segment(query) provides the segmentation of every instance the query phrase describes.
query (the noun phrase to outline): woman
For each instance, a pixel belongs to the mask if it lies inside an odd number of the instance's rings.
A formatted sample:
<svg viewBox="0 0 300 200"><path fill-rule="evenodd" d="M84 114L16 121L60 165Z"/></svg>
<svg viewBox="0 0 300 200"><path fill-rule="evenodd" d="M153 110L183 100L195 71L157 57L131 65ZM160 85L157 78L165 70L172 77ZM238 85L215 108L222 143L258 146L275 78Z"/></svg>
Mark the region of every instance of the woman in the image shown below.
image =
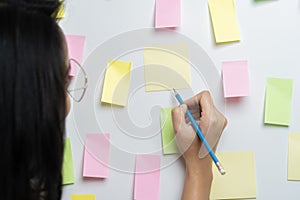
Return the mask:
<svg viewBox="0 0 300 200"><path fill-rule="evenodd" d="M61 30L53 17L60 5L59 0L34 1L0 0L0 86L1 90L0 101L0 128L1 132L0 147L0 154L3 161L0 166L1 178L0 176L1 185L0 189L1 199L61 199L61 174L63 154L63 141L68 98L65 92L68 84L68 59L65 40Z"/></svg>
<svg viewBox="0 0 300 200"><path fill-rule="evenodd" d="M1 90L0 101L0 129L1 133L0 146L0 156L4 162L0 166L0 189L1 199L18 200L25 199L36 200L41 199L54 200L61 198L61 187L62 179L61 174L63 154L63 143L65 124L65 116L69 109L69 98L66 94L66 89L68 85L68 74L69 64L65 39L61 30L54 20L60 4L58 0L0 0L0 86ZM174 129L176 134L176 140L186 162L186 176L182 199L208 199L212 180L211 163L211 158L207 155L200 159L198 155L201 143L190 124L185 119L185 113L188 106L199 123L202 131L213 142L211 146L215 147L218 140L226 124L226 118L215 109L209 92L203 92L185 102L186 104L174 109L172 113Z"/></svg>

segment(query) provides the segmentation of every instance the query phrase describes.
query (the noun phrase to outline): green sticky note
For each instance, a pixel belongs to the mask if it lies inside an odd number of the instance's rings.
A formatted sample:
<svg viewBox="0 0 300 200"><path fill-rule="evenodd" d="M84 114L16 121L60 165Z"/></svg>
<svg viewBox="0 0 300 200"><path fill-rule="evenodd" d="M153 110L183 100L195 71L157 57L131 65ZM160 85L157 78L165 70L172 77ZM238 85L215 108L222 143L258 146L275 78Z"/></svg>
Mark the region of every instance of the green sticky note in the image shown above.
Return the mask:
<svg viewBox="0 0 300 200"><path fill-rule="evenodd" d="M163 148L163 153L166 154L174 154L179 153L179 151L176 143L175 134L173 128L171 113L172 108L162 108L160 113L161 123L162 142Z"/></svg>
<svg viewBox="0 0 300 200"><path fill-rule="evenodd" d="M69 184L73 184L75 181L74 173L74 169L72 155L70 140L70 138L65 138L64 156L62 170L63 181L63 185Z"/></svg>
<svg viewBox="0 0 300 200"><path fill-rule="evenodd" d="M71 199L74 200L95 200L95 194L72 194L72 195Z"/></svg>
<svg viewBox="0 0 300 200"><path fill-rule="evenodd" d="M291 108L292 98L292 94L293 80L289 79L273 78L268 78L267 81L266 95L265 104L265 110L264 123L266 124L270 124L288 126L290 123Z"/></svg>
<svg viewBox="0 0 300 200"><path fill-rule="evenodd" d="M295 181L300 181L300 140L300 133L289 133L288 144L288 180Z"/></svg>

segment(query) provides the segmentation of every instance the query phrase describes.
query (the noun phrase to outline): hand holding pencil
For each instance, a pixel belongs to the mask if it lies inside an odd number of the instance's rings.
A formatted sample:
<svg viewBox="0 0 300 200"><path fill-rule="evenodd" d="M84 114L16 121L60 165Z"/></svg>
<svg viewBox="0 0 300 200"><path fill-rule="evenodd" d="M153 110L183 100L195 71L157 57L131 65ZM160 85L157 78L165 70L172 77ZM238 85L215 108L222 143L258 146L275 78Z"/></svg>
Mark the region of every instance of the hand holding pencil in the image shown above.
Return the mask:
<svg viewBox="0 0 300 200"><path fill-rule="evenodd" d="M227 123L226 119L214 106L210 93L208 91L204 91L189 99L179 104L185 103L172 110L172 116L174 132L175 132L177 145L185 160L186 166L186 177L183 197L192 196L194 192L199 193L197 190L190 190L197 185L204 185L200 188L205 191L200 194L209 194L212 178L212 158L199 136L196 132L190 119L192 117L200 128L208 144L207 145L211 147L212 155L216 149L219 139ZM186 116L188 109L191 114L191 117ZM191 178L190 176L200 176L197 178ZM200 199L199 197L194 199Z"/></svg>
<svg viewBox="0 0 300 200"><path fill-rule="evenodd" d="M226 125L226 119L214 106L209 92L205 91L199 94L185 102L182 99L179 93L174 89L174 94L180 105L187 104L187 109L184 105L182 108L184 111L186 117L184 120L182 115L182 121L188 122L189 120L191 125L201 141L201 148L199 151L199 157L202 158L209 154L214 162L216 166L222 175L224 175L225 171L222 166L220 162L216 156L211 146L215 146L218 141L221 134L223 130ZM210 144L205 136L206 134L210 139ZM205 135L203 134L202 129L205 131ZM188 130L189 126L187 125L186 127ZM199 125L202 127L200 129Z"/></svg>

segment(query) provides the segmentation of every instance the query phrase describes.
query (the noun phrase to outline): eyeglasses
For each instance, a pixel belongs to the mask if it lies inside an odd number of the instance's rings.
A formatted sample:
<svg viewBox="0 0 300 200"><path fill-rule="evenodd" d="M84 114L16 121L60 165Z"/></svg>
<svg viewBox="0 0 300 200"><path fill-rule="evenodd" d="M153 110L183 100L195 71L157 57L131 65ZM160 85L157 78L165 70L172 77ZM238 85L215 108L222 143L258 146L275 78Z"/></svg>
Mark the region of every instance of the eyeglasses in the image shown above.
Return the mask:
<svg viewBox="0 0 300 200"><path fill-rule="evenodd" d="M76 72L76 84L73 89L68 89L67 91L71 98L76 102L80 102L83 98L85 94L88 84L88 78L86 73L84 69L80 64L79 62L72 58L72 59L69 60L70 66L74 67L77 73ZM71 77L71 83L75 78L75 77Z"/></svg>

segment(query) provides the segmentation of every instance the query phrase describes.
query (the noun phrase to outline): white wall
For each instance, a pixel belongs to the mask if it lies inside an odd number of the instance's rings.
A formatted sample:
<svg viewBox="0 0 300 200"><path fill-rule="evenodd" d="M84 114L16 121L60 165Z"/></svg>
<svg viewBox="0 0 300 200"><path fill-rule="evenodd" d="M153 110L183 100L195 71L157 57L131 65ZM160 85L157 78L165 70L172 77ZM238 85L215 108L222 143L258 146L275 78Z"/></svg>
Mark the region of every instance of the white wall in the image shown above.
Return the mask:
<svg viewBox="0 0 300 200"><path fill-rule="evenodd" d="M207 0L182 0L182 22L175 34L170 34L170 42L173 38L176 43L177 36L181 34L204 49L215 65L217 72L216 79L220 81L221 67L221 62L227 60L248 60L251 85L251 96L234 100L226 100L224 112L229 121L228 126L224 132L218 150L225 151L254 150L255 154L255 163L257 179L257 199L264 200L299 199L300 182L287 182L287 163L288 133L300 131L300 113L297 104L300 100L300 84L299 80L300 68L300 0L283 0L259 2L252 0L236 0L235 2L241 34L241 42L222 45L215 45L208 9ZM103 44L113 38L131 31L146 28L152 28L154 23L154 12L155 0L66 0L66 17L59 23L66 34L85 35L87 40L84 56L84 67L89 67L87 63L93 62L95 58L95 52L99 52L99 59L109 57L109 53L119 48L123 51L122 47L131 47L130 42L139 45L138 38L125 44L120 44L116 40L108 44L116 45L106 50ZM110 169L110 177L106 180L82 179L82 158L83 154L82 131L91 132L101 132L96 125L92 124L96 119L84 119L74 117L74 111L84 111L84 107L73 103L73 107L67 119L67 136L71 138L75 171L76 182L72 185L64 186L63 196L64 200L70 199L72 193L92 193L97 195L97 199L132 199L133 193L133 174ZM294 79L291 123L290 127L267 126L263 124L264 97L267 77L277 77ZM180 199L181 190L183 185L184 169L183 163L179 160L174 164L161 170L160 199ZM159 31L150 33L146 37L149 44L157 38L157 42L163 42L165 35ZM99 86L98 79L89 74L89 87ZM104 119L103 132L108 130L115 124L109 124L111 119ZM142 63L138 53L128 56L137 63ZM151 115L151 102L146 105L146 113ZM156 145L161 145L156 141L148 141L149 148ZM132 160L128 160L128 168L133 168ZM111 110L106 109L107 117L110 117ZM197 90L198 86L193 83L193 91ZM95 118L96 114L91 112L90 118ZM160 123L157 116L153 123ZM84 98L96 98L92 95L88 95ZM90 90L90 94L99 92ZM157 111L155 105L152 114ZM117 156L117 151L112 153ZM171 158L167 157L164 162ZM197 51L191 53L196 55Z"/></svg>

